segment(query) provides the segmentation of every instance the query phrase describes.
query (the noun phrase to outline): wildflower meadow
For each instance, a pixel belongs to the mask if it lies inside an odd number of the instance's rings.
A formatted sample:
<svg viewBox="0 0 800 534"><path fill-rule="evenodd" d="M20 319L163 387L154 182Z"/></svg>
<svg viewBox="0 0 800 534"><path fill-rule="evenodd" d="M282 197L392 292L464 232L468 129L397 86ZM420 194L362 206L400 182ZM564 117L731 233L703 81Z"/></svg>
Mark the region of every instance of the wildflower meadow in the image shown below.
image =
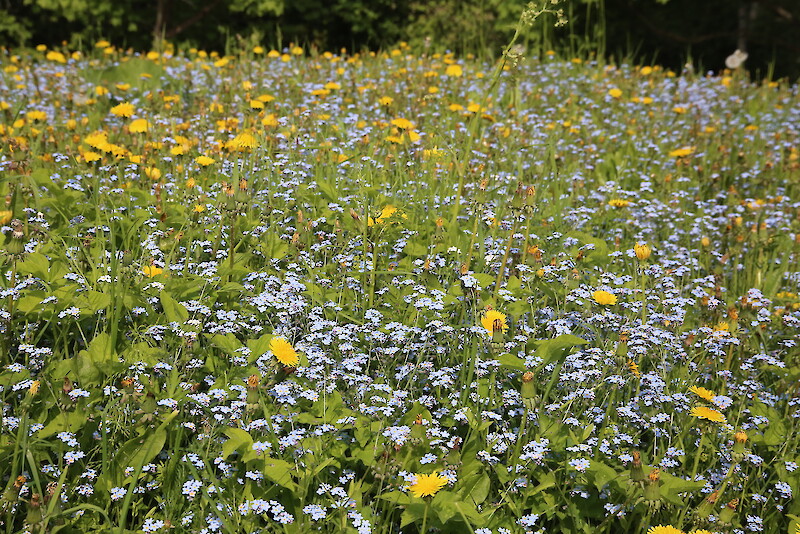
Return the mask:
<svg viewBox="0 0 800 534"><path fill-rule="evenodd" d="M408 44L376 53L321 52L294 45L279 51L253 44L218 53L169 47L142 53L99 42L81 51L42 47L0 52L0 401L0 533L382 533L793 534L800 532L800 296L800 86L783 81L755 80L739 69L709 76L689 65L682 71L520 50L510 46L499 62L412 49Z"/></svg>

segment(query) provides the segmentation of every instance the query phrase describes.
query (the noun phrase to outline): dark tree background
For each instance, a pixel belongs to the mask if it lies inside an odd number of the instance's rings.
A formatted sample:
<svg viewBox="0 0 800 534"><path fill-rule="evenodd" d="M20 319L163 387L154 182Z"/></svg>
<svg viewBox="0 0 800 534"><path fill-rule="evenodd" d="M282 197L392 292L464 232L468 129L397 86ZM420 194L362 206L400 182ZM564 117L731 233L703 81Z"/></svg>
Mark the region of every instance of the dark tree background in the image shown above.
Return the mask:
<svg viewBox="0 0 800 534"><path fill-rule="evenodd" d="M241 39L279 49L291 42L323 50L387 48L404 39L418 50L450 50L487 56L497 55L510 35L526 0L0 0L0 44L11 47L36 45L86 47L102 37L119 46L146 50L163 38L179 46L190 46L222 52ZM700 68L716 71L724 67L724 59L737 48L748 52L747 68L756 76L788 77L795 81L800 75L800 0L563 0L561 6L569 13L570 25L556 32L546 20L535 26L526 37L532 49L551 48L581 55L592 52L640 63L656 62L679 70L689 58Z"/></svg>

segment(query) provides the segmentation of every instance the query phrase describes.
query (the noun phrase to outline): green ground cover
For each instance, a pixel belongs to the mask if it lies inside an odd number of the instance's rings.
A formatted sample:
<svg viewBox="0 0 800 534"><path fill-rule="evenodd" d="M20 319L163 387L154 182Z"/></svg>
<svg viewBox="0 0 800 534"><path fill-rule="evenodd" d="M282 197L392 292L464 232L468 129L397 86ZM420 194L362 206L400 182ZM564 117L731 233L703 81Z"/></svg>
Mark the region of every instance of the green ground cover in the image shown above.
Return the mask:
<svg viewBox="0 0 800 534"><path fill-rule="evenodd" d="M311 54L301 49L246 49L225 57L200 51L135 53L102 43L87 52L43 49L0 56L0 179L3 262L0 268L1 532L348 532L555 533L796 532L800 514L798 465L800 282L800 102L797 85L750 81L739 71L712 76L544 55L492 65L450 55L413 55L406 47L366 55Z"/></svg>

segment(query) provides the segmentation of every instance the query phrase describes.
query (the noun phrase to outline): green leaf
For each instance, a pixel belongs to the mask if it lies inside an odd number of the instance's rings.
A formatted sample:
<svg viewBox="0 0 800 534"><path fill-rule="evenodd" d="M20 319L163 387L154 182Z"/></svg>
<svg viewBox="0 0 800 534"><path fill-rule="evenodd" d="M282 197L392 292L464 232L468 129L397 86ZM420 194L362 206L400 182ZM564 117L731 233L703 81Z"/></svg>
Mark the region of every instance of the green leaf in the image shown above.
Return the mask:
<svg viewBox="0 0 800 534"><path fill-rule="evenodd" d="M36 438L43 439L60 432L76 432L85 424L87 417L86 413L80 410L73 412L62 412L58 414L41 430L36 434Z"/></svg>
<svg viewBox="0 0 800 534"><path fill-rule="evenodd" d="M256 339L251 339L246 341L246 346L250 349L250 353L248 357L249 363L253 363L269 349L269 345L273 335L271 334L265 334Z"/></svg>
<svg viewBox="0 0 800 534"><path fill-rule="evenodd" d="M391 492L384 493L376 497L381 500L384 500L396 505L406 505L410 504L414 502L412 496L409 494L404 493L400 491L389 491Z"/></svg>
<svg viewBox="0 0 800 534"><path fill-rule="evenodd" d="M266 458L263 471L265 476L277 484L291 491L296 491L297 487L295 483L293 482L291 474L295 470L295 466L283 460L270 458Z"/></svg>
<svg viewBox="0 0 800 534"><path fill-rule="evenodd" d="M49 271L50 262L45 255L37 252L29 253L25 258L25 260L17 264L17 270L19 274L29 274L39 278L46 282L50 282Z"/></svg>
<svg viewBox="0 0 800 534"><path fill-rule="evenodd" d="M485 290L495 282L495 277L490 274L482 273L475 273L471 276L478 280L481 289Z"/></svg>
<svg viewBox="0 0 800 534"><path fill-rule="evenodd" d="M537 342L536 355L542 359L541 367L545 366L554 361L563 358L571 348L589 343L588 342L576 336L568 334L563 334L551 340L545 340Z"/></svg>
<svg viewBox="0 0 800 534"><path fill-rule="evenodd" d="M229 439L222 445L222 457L226 458L232 454L233 452L243 448L252 448L253 439L249 433L241 429L235 428L227 428L224 433Z"/></svg>
<svg viewBox="0 0 800 534"><path fill-rule="evenodd" d="M94 314L101 310L106 309L111 303L111 299L110 295L98 291L90 290L83 295L84 305L78 307L83 308L90 314Z"/></svg>
<svg viewBox="0 0 800 534"><path fill-rule="evenodd" d="M604 463L594 459L592 459L589 468L587 468L586 472L589 478L598 490L602 490L607 484L618 476L616 471L611 467Z"/></svg>
<svg viewBox="0 0 800 534"><path fill-rule="evenodd" d="M217 334L210 337L211 343L215 346L228 354L232 354L241 348L241 344L234 334L230 333L224 334L226 335Z"/></svg>
<svg viewBox="0 0 800 534"><path fill-rule="evenodd" d="M148 435L139 436L128 441L121 447L114 457L114 462L118 475L122 474L127 467L139 467L151 461L157 455L161 452L166 441L167 433L165 429L160 429Z"/></svg>
<svg viewBox="0 0 800 534"><path fill-rule="evenodd" d="M500 362L501 366L503 367L520 371L525 371L526 369L525 361L517 356L513 355L509 353L503 353L495 359Z"/></svg>
<svg viewBox="0 0 800 534"><path fill-rule="evenodd" d="M457 512L455 508L455 504L460 502L458 494L446 490L442 490L435 494L431 502L431 506L441 522L445 523L451 519Z"/></svg>
<svg viewBox="0 0 800 534"><path fill-rule="evenodd" d="M423 503L413 503L408 505L407 505L401 516L401 528L416 522L421 521L424 515L426 505Z"/></svg>
<svg viewBox="0 0 800 534"><path fill-rule="evenodd" d="M160 297L160 301L166 317L169 322L184 323L189 317L189 313L185 307L174 299L166 292L161 292Z"/></svg>
<svg viewBox="0 0 800 534"><path fill-rule="evenodd" d="M413 241L409 241L403 250L404 253L410 256L418 256L416 257L427 255L428 251L427 246L417 242Z"/></svg>
<svg viewBox="0 0 800 534"><path fill-rule="evenodd" d="M471 501L477 504L482 504L488 496L491 486L491 479L484 471L478 475L471 478L467 483L462 493L462 500L467 501Z"/></svg>

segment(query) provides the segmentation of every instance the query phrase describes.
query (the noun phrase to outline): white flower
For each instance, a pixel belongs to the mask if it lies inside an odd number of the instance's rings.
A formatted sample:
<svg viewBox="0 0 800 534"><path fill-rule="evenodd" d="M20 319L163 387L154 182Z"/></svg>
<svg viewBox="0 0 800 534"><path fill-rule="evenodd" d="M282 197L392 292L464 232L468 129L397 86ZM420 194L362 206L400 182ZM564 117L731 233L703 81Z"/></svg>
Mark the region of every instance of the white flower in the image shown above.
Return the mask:
<svg viewBox="0 0 800 534"><path fill-rule="evenodd" d="M733 53L726 58L725 63L726 67L733 70L739 68L745 61L748 57L748 54L738 49L736 49Z"/></svg>

